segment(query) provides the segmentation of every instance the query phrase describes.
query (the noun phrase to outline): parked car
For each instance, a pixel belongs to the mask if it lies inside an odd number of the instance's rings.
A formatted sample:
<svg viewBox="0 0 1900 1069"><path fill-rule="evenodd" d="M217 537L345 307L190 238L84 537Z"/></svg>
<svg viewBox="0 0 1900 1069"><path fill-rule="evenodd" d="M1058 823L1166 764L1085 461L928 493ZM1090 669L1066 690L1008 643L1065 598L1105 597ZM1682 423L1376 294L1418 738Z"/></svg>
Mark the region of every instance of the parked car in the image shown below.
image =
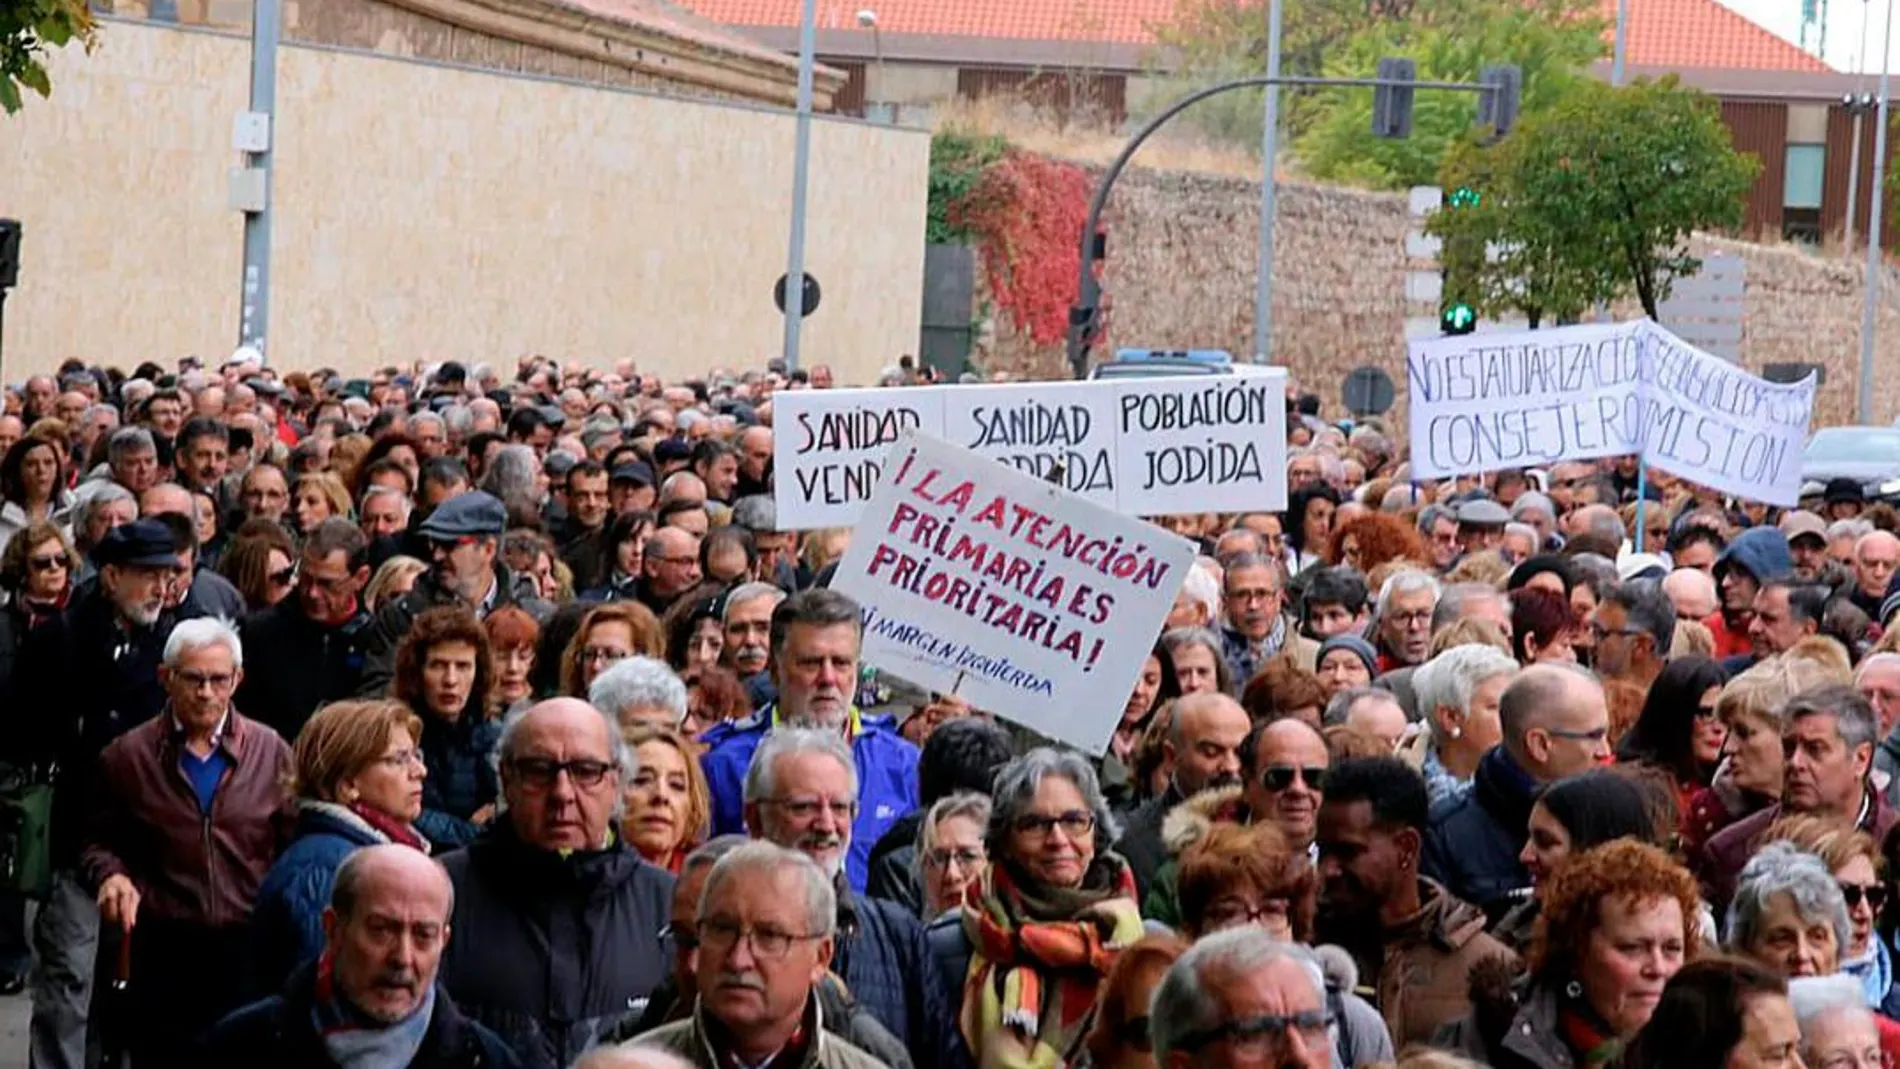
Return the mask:
<svg viewBox="0 0 1900 1069"><path fill-rule="evenodd" d="M1098 365L1090 371L1090 380L1098 379L1190 375L1215 375L1232 373L1235 366L1230 353L1218 350L1157 350L1124 348L1118 350L1114 359Z"/></svg>
<svg viewBox="0 0 1900 1069"><path fill-rule="evenodd" d="M1803 452L1802 477L1804 483L1824 485L1833 478L1854 478L1862 484L1868 499L1900 499L1900 427L1878 426L1839 426L1823 428L1813 434Z"/></svg>

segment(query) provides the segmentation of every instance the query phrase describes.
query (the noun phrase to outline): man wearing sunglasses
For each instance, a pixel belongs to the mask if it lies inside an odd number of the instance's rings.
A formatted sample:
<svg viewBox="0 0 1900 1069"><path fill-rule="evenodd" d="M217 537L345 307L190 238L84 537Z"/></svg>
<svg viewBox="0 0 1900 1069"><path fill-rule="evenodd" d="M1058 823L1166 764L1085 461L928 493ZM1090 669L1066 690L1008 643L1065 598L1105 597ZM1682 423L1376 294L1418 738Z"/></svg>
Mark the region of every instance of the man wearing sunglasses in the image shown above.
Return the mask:
<svg viewBox="0 0 1900 1069"><path fill-rule="evenodd" d="M1515 904L1531 883L1519 858L1528 837L1529 812L1541 787L1609 761L1608 714L1603 688L1592 673L1573 664L1543 663L1526 668L1506 687L1499 700L1500 743L1480 758L1471 790L1435 812L1422 849L1419 869L1457 898L1480 906L1493 922Z"/></svg>
<svg viewBox="0 0 1900 1069"><path fill-rule="evenodd" d="M468 491L449 498L421 521L418 532L428 545L433 563L407 595L378 609L368 644L368 664L357 692L362 697L380 696L393 677L396 649L419 615L430 608L462 604L481 618L500 608L516 605L542 621L552 614L553 606L539 596L532 577L511 572L499 558L500 542L506 526L506 511L500 500L483 491Z"/></svg>
<svg viewBox="0 0 1900 1069"><path fill-rule="evenodd" d="M667 871L645 863L615 831L624 811L624 788L634 767L633 755L612 719L579 699L556 698L509 715L496 748L504 811L472 844L441 859L455 887L452 940L441 967L442 982L469 1016L495 1029L528 1069L555 1069L572 1064L605 1028L644 1003L668 973L659 933L668 917L675 881Z"/></svg>

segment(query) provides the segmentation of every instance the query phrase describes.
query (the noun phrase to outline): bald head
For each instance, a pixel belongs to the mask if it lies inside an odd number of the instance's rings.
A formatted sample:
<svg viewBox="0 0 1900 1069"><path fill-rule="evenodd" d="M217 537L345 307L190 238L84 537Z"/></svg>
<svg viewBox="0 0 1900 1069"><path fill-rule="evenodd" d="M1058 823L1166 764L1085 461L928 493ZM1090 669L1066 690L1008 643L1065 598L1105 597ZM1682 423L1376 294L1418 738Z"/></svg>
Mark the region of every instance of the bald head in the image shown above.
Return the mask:
<svg viewBox="0 0 1900 1069"><path fill-rule="evenodd" d="M1500 696L1499 714L1503 743L1511 757L1539 783L1548 783L1586 770L1609 756L1607 704L1602 686L1589 671L1573 665L1548 663L1531 666L1518 674Z"/></svg>
<svg viewBox="0 0 1900 1069"><path fill-rule="evenodd" d="M1167 749L1175 784L1184 796L1190 796L1203 790L1240 784L1242 761L1241 749L1250 730L1250 719L1241 705L1230 696L1216 692L1203 692L1187 696L1178 701L1171 724Z"/></svg>
<svg viewBox="0 0 1900 1069"><path fill-rule="evenodd" d="M1876 530L1860 538L1855 547L1854 568L1856 583L1862 595L1875 600L1884 598L1895 575L1896 566L1900 564L1900 539L1887 531Z"/></svg>
<svg viewBox="0 0 1900 1069"><path fill-rule="evenodd" d="M340 917L353 918L374 910L383 897L390 895L417 895L440 903L439 920L446 924L453 910L453 886L445 870L426 854L407 846L385 844L364 847L350 854L336 872L331 893L331 907Z"/></svg>
<svg viewBox="0 0 1900 1069"><path fill-rule="evenodd" d="M351 854L337 870L331 892L331 904L323 917L326 945L337 989L348 1004L381 1024L393 1024L411 1017L419 1010L436 981L440 960L448 941L454 903L453 887L444 869L418 849L390 844L366 847ZM388 938L391 931L402 933L399 938Z"/></svg>
<svg viewBox="0 0 1900 1069"><path fill-rule="evenodd" d="M632 760L614 722L593 706L577 698L561 697L542 702L506 718L498 745L502 791L510 820L522 841L545 850L599 849L608 839L608 831L622 810L622 788L631 774Z"/></svg>
<svg viewBox="0 0 1900 1069"><path fill-rule="evenodd" d="M190 517L195 520L192 495L177 483L159 483L143 491L138 498L140 516L172 514Z"/></svg>
<svg viewBox="0 0 1900 1069"><path fill-rule="evenodd" d="M1662 587L1680 619L1701 620L1713 614L1719 607L1718 593L1713 579L1708 572L1694 568L1678 568L1663 579Z"/></svg>
<svg viewBox="0 0 1900 1069"><path fill-rule="evenodd" d="M1900 653L1880 652L1866 658L1857 669L1855 680L1857 690L1872 705L1880 723L1880 731L1883 738L1891 732L1900 720Z"/></svg>

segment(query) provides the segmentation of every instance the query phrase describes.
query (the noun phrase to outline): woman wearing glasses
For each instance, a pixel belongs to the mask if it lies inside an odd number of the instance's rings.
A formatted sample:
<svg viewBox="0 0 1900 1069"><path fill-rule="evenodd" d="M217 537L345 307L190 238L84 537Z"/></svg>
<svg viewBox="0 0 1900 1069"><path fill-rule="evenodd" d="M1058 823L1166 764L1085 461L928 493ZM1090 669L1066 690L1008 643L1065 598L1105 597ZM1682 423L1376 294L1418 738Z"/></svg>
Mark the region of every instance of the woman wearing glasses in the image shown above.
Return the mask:
<svg viewBox="0 0 1900 1069"><path fill-rule="evenodd" d="M980 879L988 862L983 836L992 813L989 797L965 791L946 796L933 803L918 827L917 848L914 859L925 919L933 918L962 907L967 888Z"/></svg>
<svg viewBox="0 0 1900 1069"><path fill-rule="evenodd" d="M1690 656L1670 661L1650 687L1638 717L1619 745L1617 759L1624 764L1643 763L1669 776L1674 786L1678 811L1686 811L1697 793L1711 782L1728 735L1718 712L1719 697L1729 677L1720 664L1705 656Z"/></svg>
<svg viewBox="0 0 1900 1069"><path fill-rule="evenodd" d="M945 970L946 990L962 991L959 1028L979 1066L1067 1065L1078 1057L1091 1026L1101 985L1120 951L1143 937L1132 872L1123 860L1105 849L1120 833L1089 762L1075 754L1040 747L1012 761L997 773L985 841L991 866L967 892L961 912L944 916L929 927L930 942Z"/></svg>
<svg viewBox="0 0 1900 1069"><path fill-rule="evenodd" d="M276 604L292 592L296 582L296 551L288 534L276 521L256 519L243 523L221 556L218 570L243 596L250 612L259 612Z"/></svg>
<svg viewBox="0 0 1900 1069"><path fill-rule="evenodd" d="M637 601L621 600L598 605L586 613L566 647L561 660L561 694L586 699L594 680L610 666L635 654L659 659L665 657L665 641L659 622L652 612Z"/></svg>
<svg viewBox="0 0 1900 1069"><path fill-rule="evenodd" d="M403 703L388 699L332 703L318 711L300 731L293 753L296 828L293 840L272 867L261 886L253 917L256 936L256 987L262 992L276 992L293 970L315 958L325 942L321 916L329 900L335 872L349 854L364 846L397 842L427 852L430 844L414 829L422 810L426 771L417 749L423 722Z"/></svg>
<svg viewBox="0 0 1900 1069"><path fill-rule="evenodd" d="M499 784L489 757L500 735L500 722L492 717L492 657L484 627L467 608L455 606L431 609L421 614L398 646L390 696L404 702L420 716L423 726L418 745L428 772L418 830L440 848L466 845L494 816Z"/></svg>
<svg viewBox="0 0 1900 1069"><path fill-rule="evenodd" d="M1476 967L1470 979L1471 1014L1443 1031L1438 1044L1497 1069L1580 1069L1608 1062L1650 1019L1670 978L1697 952L1701 938L1696 916L1698 901L1695 879L1662 849L1624 838L1568 858L1542 891L1544 914L1527 956L1528 976L1518 982L1509 968Z"/></svg>

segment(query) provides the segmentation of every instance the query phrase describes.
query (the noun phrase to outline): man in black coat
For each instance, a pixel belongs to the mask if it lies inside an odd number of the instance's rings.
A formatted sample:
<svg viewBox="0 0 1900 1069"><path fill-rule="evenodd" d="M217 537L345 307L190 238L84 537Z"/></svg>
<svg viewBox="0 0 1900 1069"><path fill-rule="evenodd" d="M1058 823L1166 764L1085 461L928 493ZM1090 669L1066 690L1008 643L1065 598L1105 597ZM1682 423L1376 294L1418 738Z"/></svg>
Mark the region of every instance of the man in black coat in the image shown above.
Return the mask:
<svg viewBox="0 0 1900 1069"><path fill-rule="evenodd" d="M18 764L56 768L52 829L53 886L35 921L34 940L40 963L33 980L32 1064L77 1069L83 1065L99 921L96 903L76 874L91 777L106 744L162 712L167 697L156 676L176 613L166 607L171 586L179 579L178 545L165 522L147 518L111 530L93 552L98 582L75 598L66 611L29 632L20 652L6 756Z"/></svg>
<svg viewBox="0 0 1900 1069"><path fill-rule="evenodd" d="M1224 693L1208 692L1179 698L1164 747L1166 765L1171 771L1168 790L1134 810L1114 850L1128 861L1136 880L1139 894L1144 896L1170 854L1162 838L1162 825L1170 809L1203 790L1238 786L1241 773L1241 750L1250 730L1250 718L1237 701Z"/></svg>
<svg viewBox="0 0 1900 1069"><path fill-rule="evenodd" d="M521 1061L494 1033L463 1015L435 977L449 939L452 888L444 871L420 852L401 845L366 846L349 857L337 872L325 921L326 943L321 959L294 972L283 992L238 1010L209 1030L195 1063L208 1069L331 1069L360 1063L423 1069L515 1069Z"/></svg>
<svg viewBox="0 0 1900 1069"><path fill-rule="evenodd" d="M320 706L357 695L365 667L371 619L359 600L370 575L367 538L355 524L335 516L322 522L307 536L298 572L297 594L245 619L241 635L254 664L263 669L246 674L236 696L236 706L247 715L266 724L287 740L294 740L303 725Z"/></svg>
<svg viewBox="0 0 1900 1069"><path fill-rule="evenodd" d="M501 1035L528 1069L556 1069L570 1065L608 1026L644 1003L667 976L668 963L658 934L669 918L675 879L665 871L642 861L612 829L633 759L614 722L577 698L556 698L509 718L497 747L505 814L470 846L441 859L454 885L453 939L442 966L443 984L467 1013Z"/></svg>
<svg viewBox="0 0 1900 1069"><path fill-rule="evenodd" d="M1525 669L1504 690L1498 707L1502 741L1481 758L1469 791L1434 808L1420 858L1422 874L1440 882L1453 896L1481 907L1493 923L1525 894L1531 881L1519 858L1528 837L1528 816L1538 793L1551 782L1589 770L1609 758L1607 711L1603 688L1589 671L1573 665L1541 664Z"/></svg>

